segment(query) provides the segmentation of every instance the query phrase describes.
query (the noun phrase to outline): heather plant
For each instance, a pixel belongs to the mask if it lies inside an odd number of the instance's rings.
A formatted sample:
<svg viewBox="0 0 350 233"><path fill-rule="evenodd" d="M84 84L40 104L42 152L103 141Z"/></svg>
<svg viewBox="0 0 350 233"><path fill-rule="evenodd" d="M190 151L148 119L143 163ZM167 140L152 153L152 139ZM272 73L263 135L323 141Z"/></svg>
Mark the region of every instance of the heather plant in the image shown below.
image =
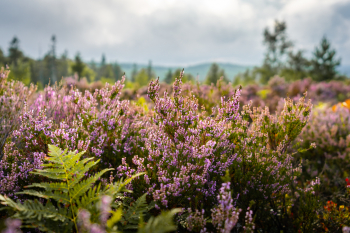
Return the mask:
<svg viewBox="0 0 350 233"><path fill-rule="evenodd" d="M342 201L343 203L350 204L342 196L345 192L345 179L349 176L348 172L350 167L349 159L350 133L350 111L346 108L337 108L333 110L329 107L325 109L317 109L311 117L311 122L304 129L300 136L300 138L304 144L308 144L312 142L316 143L317 147L298 155L297 158L303 158L303 175L299 178L304 182L318 176L321 180L321 188L322 196L327 200Z"/></svg>
<svg viewBox="0 0 350 233"><path fill-rule="evenodd" d="M108 84L94 91L85 88L84 92L72 86L60 85L48 86L32 100L23 105L17 113L17 126L8 135L4 148L4 155L0 162L0 193L14 199L19 198L21 203L36 202L31 196L16 193L28 185L49 182L49 177L35 175L32 171L44 171L48 163L46 159L50 144L80 153L82 160L90 158L97 163L83 174L88 180L106 169L115 168L117 173L101 174L94 188L100 188L101 194L94 204L75 213L80 216L77 225L81 231L92 232L137 231L152 232L164 222L171 221L156 217L161 211L181 208L181 212L176 217L180 231L201 232L281 232L307 232L319 230L326 221L323 217L324 200L332 200L344 206L348 201L344 187L347 168L348 109L338 107L334 111L317 109L311 117L311 125L307 127L312 107L301 95L306 89L313 100L323 101L328 95L331 103L346 96L346 87L337 83L314 84L308 78L289 84L279 77L272 78L267 86L250 85L243 89L221 84L220 79L216 85L182 84L183 71L170 88L167 84L160 84L158 80L151 81L149 86L136 91L123 91L124 78L113 85ZM132 193L126 192L116 197L106 191L116 177L134 178L126 186ZM325 94L328 90L314 91L317 85L331 88L331 94ZM10 86L11 95L17 95L21 91ZM134 177L136 173L144 173L144 176ZM42 205L49 203L42 197ZM36 193L41 187L34 186ZM61 203L53 201L53 206Z"/></svg>
<svg viewBox="0 0 350 233"><path fill-rule="evenodd" d="M217 231L218 232L222 233L231 232L231 231L234 227L238 221L239 215L241 211L241 209L235 208L234 205L230 189L230 182L226 182L228 183L223 183L218 197L218 205L217 207L212 209L211 218L212 216L212 224L216 227ZM248 221L246 225L247 229L250 227L249 223L253 221L249 218L252 216L246 216L249 217ZM247 211L250 215L249 207Z"/></svg>
<svg viewBox="0 0 350 233"><path fill-rule="evenodd" d="M19 229L21 225L21 221L17 219L12 219L8 218L8 220L7 218L5 222L6 228L6 229L1 232L4 233L20 233L23 232L19 230Z"/></svg>
<svg viewBox="0 0 350 233"><path fill-rule="evenodd" d="M19 123L19 116L22 110L24 103L29 100L29 99L36 89L35 85L30 85L30 87L25 86L22 82L16 81L8 80L9 70L2 67L0 70L0 136L0 162L2 159L4 146L8 137L9 137L12 131L16 129Z"/></svg>
<svg viewBox="0 0 350 233"><path fill-rule="evenodd" d="M285 196L292 193L297 177L301 171L300 165L295 166L293 154L289 152L294 141L307 123L312 106L310 101L305 103L305 97L301 98L295 105L291 99L286 99L283 110L270 115L269 109L253 108L243 105L243 110L240 114L238 100L240 93L240 88L227 101L222 97L220 105L213 109L213 114L209 116L198 108L198 102L195 96L188 95L182 96L181 76L174 82L173 95L171 99L168 94L164 92L164 97L159 97L159 81L152 81L149 86L149 98L155 102L154 115L153 119L156 125L149 133L145 145L148 153L145 157L134 156L131 163L127 163L125 159L118 169L120 175L129 174L129 176L135 172L146 172L145 176L131 182L135 194L147 192L150 197L157 202L156 208L166 209L176 207L184 208L190 213L187 224L191 229L195 229L195 223L201 225L210 212L210 207L203 209L201 205L208 206L213 205L221 183L221 177L228 168L231 175L231 188L238 208L247 210L252 199L257 202L251 209L255 216L257 228L270 231L287 230L289 218L285 209L292 204L291 200L287 201Z"/></svg>
<svg viewBox="0 0 350 233"><path fill-rule="evenodd" d="M32 182L34 178L30 171L39 168L48 149L48 143L71 150L86 151L86 155L102 159L101 163L96 166L95 171L110 167L117 167L121 162L121 155L138 153L142 149L143 139L139 133L147 122L144 118L144 108L131 103L127 100L123 101L119 99L124 79L112 86L108 84L103 88L92 93L86 90L84 94L77 90L63 86L46 87L43 92L38 95L33 104L24 106L18 121L19 127L10 135L11 139L5 144L4 157L0 163L1 193L13 196L15 192L20 191L23 186Z"/></svg>
<svg viewBox="0 0 350 233"><path fill-rule="evenodd" d="M295 165L293 158L293 154L288 151L292 143L300 133L308 121L310 112L312 107L311 102L305 102L305 97L302 97L295 105L291 99L286 98L283 110L272 115L267 107L264 109L254 107L252 111L250 106L244 106L241 114L236 121L231 124L232 130L231 139L235 145L235 153L237 153L239 158L234 161L230 168L231 178L231 185L233 192L239 194L237 201L237 206L243 210L247 209L251 200L253 200L257 203L251 208L255 215L255 221L256 227L269 231L287 231L289 222L286 210L291 203L286 200L286 194L291 194L297 177L301 171L301 167Z"/></svg>
<svg viewBox="0 0 350 233"><path fill-rule="evenodd" d="M144 157L134 156L131 164L123 160L123 164L118 169L119 174L133 174L133 172L146 172L145 177L137 180L133 183L134 193L147 192L157 203L156 208L169 208L190 206L195 209L201 203L208 198L215 197L216 182L232 162L236 156L233 152L233 145L229 141L225 133L227 120L234 120L238 111L238 100L239 92L228 102L221 101L224 106L219 110L217 118L203 117L198 113L198 103L194 97L181 97L181 76L174 82L173 99L166 92L163 98L159 97L159 81L152 81L149 86L149 98L153 100L155 104L154 126L150 131L145 145L148 155Z"/></svg>

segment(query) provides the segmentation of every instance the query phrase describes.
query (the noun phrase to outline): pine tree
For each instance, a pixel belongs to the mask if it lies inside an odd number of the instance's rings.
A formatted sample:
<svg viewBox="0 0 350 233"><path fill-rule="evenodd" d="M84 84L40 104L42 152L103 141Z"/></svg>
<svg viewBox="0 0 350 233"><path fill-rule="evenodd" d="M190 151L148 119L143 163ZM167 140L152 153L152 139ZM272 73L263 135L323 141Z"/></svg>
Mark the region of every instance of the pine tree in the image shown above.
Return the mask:
<svg viewBox="0 0 350 233"><path fill-rule="evenodd" d="M115 81L120 80L123 74L122 68L121 68L119 64L115 63L112 67L114 75Z"/></svg>
<svg viewBox="0 0 350 233"><path fill-rule="evenodd" d="M312 68L312 78L317 81L326 81L331 80L335 78L337 74L336 67L340 65L341 63L341 59L337 59L335 58L336 52L333 48L332 50L331 47L330 43L326 37L324 36L321 41L319 47L316 47L314 52L313 53L313 59L311 60Z"/></svg>
<svg viewBox="0 0 350 233"><path fill-rule="evenodd" d="M288 58L286 66L280 71L279 75L284 78L288 81L303 79L309 76L310 66L310 61L304 57L303 52L304 51L299 51L295 53L291 52L288 53Z"/></svg>
<svg viewBox="0 0 350 233"><path fill-rule="evenodd" d="M101 62L100 66L102 67L106 65L106 59L105 54L102 54Z"/></svg>
<svg viewBox="0 0 350 233"><path fill-rule="evenodd" d="M147 72L148 80L149 82L153 77L154 79L155 75L153 71L152 65L152 61L150 59L149 64L147 68Z"/></svg>
<svg viewBox="0 0 350 233"><path fill-rule="evenodd" d="M83 70L84 70L85 65L82 60L80 56L80 53L77 53L75 57L75 62L72 66L72 70L78 74L79 78L81 78Z"/></svg>
<svg viewBox="0 0 350 233"><path fill-rule="evenodd" d="M220 68L218 64L217 63L213 63L210 68L208 72L206 80L206 84L211 85L212 82L215 86L217 82L221 77L223 77L223 81L227 82L227 79L225 73L223 69L220 70Z"/></svg>
<svg viewBox="0 0 350 233"><path fill-rule="evenodd" d="M284 21L279 22L276 19L274 27L274 31L272 32L267 28L265 29L263 34L264 36L264 43L267 47L267 53L266 51L264 62L262 67L256 69L256 73L260 75L260 81L263 83L267 83L270 78L275 75L279 73L282 68L286 58L287 51L293 46L292 42L287 39L286 31L287 27Z"/></svg>
<svg viewBox="0 0 350 233"><path fill-rule="evenodd" d="M14 63L14 65L17 65L18 60L24 58L23 52L20 50L19 45L19 40L16 36L11 40L9 50L9 54L8 59L9 57L9 62L10 64Z"/></svg>

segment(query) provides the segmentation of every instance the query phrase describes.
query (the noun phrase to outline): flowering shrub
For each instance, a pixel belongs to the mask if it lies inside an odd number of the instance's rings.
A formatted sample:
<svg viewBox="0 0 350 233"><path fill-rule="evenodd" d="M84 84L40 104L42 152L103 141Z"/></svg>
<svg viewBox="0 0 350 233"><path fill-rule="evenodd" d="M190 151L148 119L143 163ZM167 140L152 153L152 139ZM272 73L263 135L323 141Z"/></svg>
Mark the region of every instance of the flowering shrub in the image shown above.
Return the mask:
<svg viewBox="0 0 350 233"><path fill-rule="evenodd" d="M19 116L22 110L24 103L29 100L30 96L35 92L36 88L33 84L28 88L22 83L18 81L10 81L7 79L10 71L2 68L0 70L0 161L3 156L3 150L6 140L10 135L13 130L15 130L19 123Z"/></svg>
<svg viewBox="0 0 350 233"><path fill-rule="evenodd" d="M236 209L233 204L233 201L232 196L230 190L230 183L228 182L229 183L224 183L220 189L220 193L218 197L218 207L213 209L212 210L212 223L217 229L220 233L230 232L236 224L238 220L241 209ZM247 211L246 220L246 227L248 228L252 227L248 224L252 222L252 219L251 212L248 207Z"/></svg>
<svg viewBox="0 0 350 233"><path fill-rule="evenodd" d="M23 187L37 182L48 182L47 177L36 178L31 172L47 166L48 144L78 152L86 151L82 158L92 158L101 162L83 173L87 178L98 172L113 168L117 171L99 177L98 182L105 188L116 178L130 178L141 172L145 174L134 179L126 186L133 193L124 193L117 201L129 200L122 205L129 209L116 224L118 230L127 231L123 223L132 224L135 232L139 222L139 217L126 221L125 216L133 215L131 209L135 206L155 206L146 210L147 214L136 215L152 220L154 224L158 224L154 216L166 210L181 208L181 212L176 217L180 231L201 232L291 232L295 231L308 232L323 229L321 223L327 224L322 216L324 200L340 201L340 206L345 203L344 185L348 158L348 110L344 108L317 111L311 115L312 105L300 92L313 89L313 85L329 87L308 92L311 99L321 101L329 90L334 93L332 101L343 98L340 94L346 95L347 88L337 84L316 84L307 79L289 85L281 78L275 77L264 87L253 85L236 89L219 81L216 86L182 84L183 71L175 81L172 88L155 80L150 83L147 90L123 91L125 78L112 85L108 84L93 91L83 87L84 92L71 86L49 86L34 96L33 90L24 86L19 90L12 86L6 86L9 90L0 95L5 101L7 93L29 100L14 112L16 126L8 134L3 150L4 155L0 161L0 194L16 199L16 192L23 191ZM107 198L101 201L101 218L92 217L90 210L80 212L82 231L102 230L108 232L106 225L113 215L108 215L109 210L117 213L119 207ZM153 225L144 224L144 233L152 229ZM336 191L342 191L344 195L330 198ZM21 201L31 200L30 197L20 196ZM7 73L2 69L5 84ZM338 184L333 180L340 178Z"/></svg>
<svg viewBox="0 0 350 233"><path fill-rule="evenodd" d="M124 79L111 86L107 84L104 89L96 90L93 94L88 91L83 95L77 90L72 89L68 90L64 87L46 87L43 93L38 95L33 104L29 106L24 106L23 111L19 118L19 125L12 135L13 140L7 142L4 151L4 157L0 163L1 192L11 196L25 185L33 181L29 171L39 168L47 151L47 145L52 144L72 150L87 151L86 156L93 156L102 160L102 164L95 169L98 170L108 167L117 167L121 161L121 155L138 153L143 142L138 133L147 122L142 121L143 116L143 108L131 105L129 101L121 101L119 97L123 84Z"/></svg>
<svg viewBox="0 0 350 233"><path fill-rule="evenodd" d="M331 196L337 193L344 193L344 180L349 174L347 173L350 168L349 154L350 142L350 111L345 108L337 108L334 112L330 107L324 110L318 108L311 117L310 123L304 129L299 138L303 140L304 146L312 142L316 143L318 146L297 156L300 157L304 160L303 165L304 165L303 172L301 179L304 182L317 176L321 179L321 189L326 199L334 199Z"/></svg>

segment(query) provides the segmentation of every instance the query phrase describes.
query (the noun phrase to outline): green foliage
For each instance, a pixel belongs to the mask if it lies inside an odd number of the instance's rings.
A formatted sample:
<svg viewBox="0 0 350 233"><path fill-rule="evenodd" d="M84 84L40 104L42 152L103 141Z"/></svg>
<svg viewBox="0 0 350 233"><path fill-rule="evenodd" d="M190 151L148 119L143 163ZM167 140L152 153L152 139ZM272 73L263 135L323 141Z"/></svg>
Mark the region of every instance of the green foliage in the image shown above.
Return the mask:
<svg viewBox="0 0 350 233"><path fill-rule="evenodd" d="M16 64L16 66L13 62L10 66L11 71L8 77L11 80L18 80L24 83L25 85L29 85L31 80L31 72L29 63L22 60L18 60Z"/></svg>
<svg viewBox="0 0 350 233"><path fill-rule="evenodd" d="M82 229L81 223L82 219L79 219L79 211L85 211L88 215L88 219L83 219L90 227L94 225L101 229L105 228L106 232L117 232L117 230L137 230L141 225L140 232L167 232L177 230L172 221L173 216L180 211L177 209L164 213L156 218L152 217L148 223L144 224L143 219L148 212L154 207L154 202L148 204L146 200L147 193L143 195L132 203L130 198L125 197L121 192L131 192L124 187L142 173L137 174L126 180L109 184L102 188L101 184L95 185L104 173L113 169L104 169L96 174L84 179L89 169L99 162L89 158L80 159L84 152L77 153L73 152L62 151L57 147L49 145L49 152L42 170L36 170L34 173L45 177L52 181L31 184L27 187L32 188L19 193L33 196L37 198L42 198L48 200L43 203L37 199L33 200L27 199L22 203L19 201L15 202L8 197L0 195L1 204L6 206L0 209L12 210L16 213L11 218L23 220L23 227L32 228L37 228L42 231L49 232L84 232L84 225ZM100 201L102 196L108 196L114 200L110 206L117 211L111 210L108 203L103 207ZM103 208L108 210L107 215L112 214L110 218L104 222L100 219L103 213Z"/></svg>
<svg viewBox="0 0 350 233"><path fill-rule="evenodd" d="M73 72L77 73L80 79L81 76L82 78L82 74L85 67L85 65L82 60L79 53L77 53L75 57L75 62L72 66L72 68Z"/></svg>
<svg viewBox="0 0 350 233"><path fill-rule="evenodd" d="M17 203L4 196L0 195L1 204L8 206L4 208L15 210L16 214L12 217L22 220L26 227L38 227L40 230L52 232L72 232L73 226L77 231L77 213L79 209L86 209L92 212L96 213L95 203L99 200L102 194L106 194L115 195L121 191L126 191L122 188L132 179L130 179L123 183L118 182L110 185L103 190L100 185L92 187L98 179L106 172L113 169L105 169L92 176L85 179L85 175L92 166L96 165L100 161L93 161L92 158L86 158L80 161L80 159L84 152L77 153L64 151L63 152L55 146L49 145L49 153L46 159L47 164L43 164L43 170L37 170L33 173L43 176L51 180L58 180L58 182L54 181L48 182L37 183L27 186L34 189L26 190L20 193L49 200L44 204L36 200L27 200L22 203L18 201ZM56 221L60 221L62 227L58 228ZM36 191L40 188L45 191Z"/></svg>
<svg viewBox="0 0 350 233"><path fill-rule="evenodd" d="M245 72L237 74L234 78L233 83L234 86L236 86L240 85L245 86L249 84L253 84L256 83L255 78L255 70L251 70L247 69Z"/></svg>
<svg viewBox="0 0 350 233"><path fill-rule="evenodd" d="M270 92L270 90L266 89L264 89L257 92L257 93L261 99L265 100Z"/></svg>
<svg viewBox="0 0 350 233"><path fill-rule="evenodd" d="M315 48L313 55L314 56L311 62L312 64L312 76L314 80L319 81L324 81L331 80L335 78L337 73L336 71L336 67L340 65L341 60L335 58L336 50L332 49L331 48L330 42L328 41L326 37L323 37L319 46Z"/></svg>
<svg viewBox="0 0 350 233"><path fill-rule="evenodd" d="M173 222L174 215L181 212L181 209L173 209L171 210L162 212L160 216L155 217L151 217L146 225L144 225L142 221L140 225L140 227L138 231L138 233L163 233L175 231L177 227Z"/></svg>
<svg viewBox="0 0 350 233"><path fill-rule="evenodd" d="M15 36L11 41L10 43L8 61L11 65L13 62L16 66L17 65L17 61L24 58L23 52L20 50L19 45L19 39Z"/></svg>
<svg viewBox="0 0 350 233"><path fill-rule="evenodd" d="M1 48L0 49L0 67L4 67L6 62L6 58Z"/></svg>
<svg viewBox="0 0 350 233"><path fill-rule="evenodd" d="M318 216L319 216L318 212L320 212L321 204L320 199L319 201L319 196L313 194L309 192L303 193L305 192L299 192L299 196L294 203L293 207L290 210L290 214L293 221L293 227L296 231L297 228L299 231L304 233L309 232L319 232L320 224Z"/></svg>
<svg viewBox="0 0 350 233"><path fill-rule="evenodd" d="M92 82L95 81L96 74L95 71L87 66L85 66L81 74L83 76L81 77L86 77L88 82Z"/></svg>
<svg viewBox="0 0 350 233"><path fill-rule="evenodd" d="M146 201L147 192L145 194L138 198L135 202L131 203L128 203L129 200L125 199L124 203L123 204L124 209L127 209L123 212L123 216L121 218L120 223L118 227L118 229L122 230L137 229L140 221L145 215L153 206L149 206Z"/></svg>
<svg viewBox="0 0 350 233"><path fill-rule="evenodd" d="M135 82L139 84L142 88L142 86L146 86L148 84L149 80L148 74L146 69L141 69L137 74L135 78Z"/></svg>
<svg viewBox="0 0 350 233"><path fill-rule="evenodd" d="M219 65L215 63L213 63L210 68L207 75L205 83L209 85L213 84L211 83L216 84L220 77L223 77L223 79L226 83L227 81L227 79L225 73L223 69L220 69Z"/></svg>
<svg viewBox="0 0 350 233"><path fill-rule="evenodd" d="M144 97L140 97L140 99L139 97L136 103L137 105L143 108L145 112L148 112L149 111L147 103L145 98Z"/></svg>
<svg viewBox="0 0 350 233"><path fill-rule="evenodd" d="M152 63L150 59L149 64L147 68L147 73L148 81L156 77L155 76L155 75L152 68Z"/></svg>
<svg viewBox="0 0 350 233"><path fill-rule="evenodd" d="M244 106L242 113L242 120L232 125L234 127L241 127L243 131L231 133L232 141L235 145L235 153L239 154L242 160L237 162L235 161L230 169L232 193L244 193L237 201L237 207L244 209L250 206L250 201L253 200L257 203L252 209L255 215L255 223L257 228L261 228L265 232L275 232L284 231L289 228L290 218L287 213L288 206L291 206L292 202L286 198L286 191L271 189L270 183L273 179L276 184L286 187L296 182L293 180L301 173L301 167L289 171L290 165L286 165L291 162L292 156L289 151L291 144L300 133L306 124L312 107L310 101L306 103L304 96L295 105L291 99L286 99L283 111L274 115L270 114L268 108L263 109L259 108L253 108L253 111L249 110L250 106ZM260 192L250 186L259 180ZM278 169L279 174L282 174L281 178L274 175ZM254 140L247 140L247 138L254 138ZM248 127L248 122L252 123Z"/></svg>
<svg viewBox="0 0 350 233"><path fill-rule="evenodd" d="M310 61L303 56L303 51L298 51L297 53L289 52L288 54L288 58L287 63L284 68L280 71L280 76L285 78L288 81L292 81L296 80L303 79L309 76L310 65Z"/></svg>

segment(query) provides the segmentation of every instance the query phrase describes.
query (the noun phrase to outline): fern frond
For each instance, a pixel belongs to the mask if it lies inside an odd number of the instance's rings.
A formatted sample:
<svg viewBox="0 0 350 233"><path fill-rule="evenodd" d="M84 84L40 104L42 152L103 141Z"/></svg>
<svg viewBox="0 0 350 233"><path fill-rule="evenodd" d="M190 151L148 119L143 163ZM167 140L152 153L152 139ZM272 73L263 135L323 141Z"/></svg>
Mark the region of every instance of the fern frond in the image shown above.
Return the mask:
<svg viewBox="0 0 350 233"><path fill-rule="evenodd" d="M109 228L113 228L114 225L118 222L119 222L122 217L122 212L123 214L122 208L118 208L116 211L112 211L112 216L107 222L107 227Z"/></svg>
<svg viewBox="0 0 350 233"><path fill-rule="evenodd" d="M114 197L118 194L122 192L131 192L125 188L126 185L131 182L135 178L145 174L146 173L138 173L129 178L124 181L121 178L118 182L112 183L114 184L109 185L108 190L107 189L106 194Z"/></svg>
<svg viewBox="0 0 350 233"><path fill-rule="evenodd" d="M63 222L72 219L65 208L60 211L49 201L45 206L37 200L26 200L23 204L19 202L15 202L9 198L4 196L0 195L1 204L5 205L16 211L16 212L13 218L20 219L25 221L29 219L33 221L36 220L40 222L44 219L51 219L55 221L59 220L59 221Z"/></svg>
<svg viewBox="0 0 350 233"><path fill-rule="evenodd" d="M47 191L61 191L67 193L69 190L67 184L68 183L58 182L53 182L51 183L43 182L41 183L34 183L30 185L26 186L26 188L29 188L36 187L45 189Z"/></svg>
<svg viewBox="0 0 350 233"><path fill-rule="evenodd" d="M94 183L106 172L115 169L104 169L93 176L81 182L73 187L71 191L70 189L70 198L73 200L78 198L82 196L87 191L91 188Z"/></svg>
<svg viewBox="0 0 350 233"><path fill-rule="evenodd" d="M36 170L30 173L46 177L50 179L61 180L65 179L66 177L66 173L64 169L48 169L44 170Z"/></svg>
<svg viewBox="0 0 350 233"><path fill-rule="evenodd" d="M94 207L95 209L95 203L97 203L100 199L103 193L103 192L101 189L101 182L100 184L89 190L80 200L78 198L76 202L80 209L81 208L86 209L91 212Z"/></svg>
<svg viewBox="0 0 350 233"><path fill-rule="evenodd" d="M90 168L97 164L99 161L99 160L95 162L93 162L93 161L86 164L83 163L83 161L78 163L70 172L71 173L69 177L70 178L69 187L69 188L73 187L84 177L85 177L86 172L88 172ZM89 160L85 159L87 163L87 161Z"/></svg>
<svg viewBox="0 0 350 233"><path fill-rule="evenodd" d="M63 193L59 191L51 192L42 192L34 190L25 190L16 194L25 194L38 197L41 198L49 199L53 199L58 202L61 203L66 204L70 204L70 200L68 194Z"/></svg>
<svg viewBox="0 0 350 233"><path fill-rule="evenodd" d="M28 189L19 193L49 200L44 205L37 200L26 200L23 204L19 202L15 202L9 198L0 195L0 203L6 206L5 209L12 209L16 213L11 217L23 220L23 226L32 227L36 227L43 231L52 232L78 232L77 217L79 209L88 209L98 221L99 211L96 204L103 195L108 195L115 199L117 197L121 200L125 199L121 192L131 192L124 187L135 178L144 174L140 173L135 175L128 179L119 181L102 188L102 184L95 185L102 175L113 169L105 169L88 178L84 177L90 168L97 164L99 160L95 161L91 158L80 159L84 152L77 153L66 150L63 151L55 146L49 145L49 153L45 159L49 162L44 164L42 170L38 169L31 173L49 178L59 182L50 182L34 183L28 186L30 188L35 188L35 190ZM131 205L127 207L123 219L126 224L125 229L137 229L139 220L150 207L146 202L146 193ZM121 219L120 210L114 213L109 225L113 225ZM112 202L112 207L116 206L116 202ZM38 192L37 188L43 190ZM122 206L118 204L118 209Z"/></svg>
<svg viewBox="0 0 350 233"><path fill-rule="evenodd" d="M177 228L173 221L174 215L182 211L178 207L177 209L173 209L169 211L163 212L159 216L155 217L151 217L148 222L144 227L140 227L138 231L138 233L163 233L175 231Z"/></svg>
<svg viewBox="0 0 350 233"><path fill-rule="evenodd" d="M138 198L131 206L127 205L124 205L124 208L126 208L126 211L124 211L123 216L121 222L123 225L122 229L138 229L138 225L140 221L140 218L144 216L145 212L148 210L148 206L146 200L147 193L145 193L145 194Z"/></svg>

